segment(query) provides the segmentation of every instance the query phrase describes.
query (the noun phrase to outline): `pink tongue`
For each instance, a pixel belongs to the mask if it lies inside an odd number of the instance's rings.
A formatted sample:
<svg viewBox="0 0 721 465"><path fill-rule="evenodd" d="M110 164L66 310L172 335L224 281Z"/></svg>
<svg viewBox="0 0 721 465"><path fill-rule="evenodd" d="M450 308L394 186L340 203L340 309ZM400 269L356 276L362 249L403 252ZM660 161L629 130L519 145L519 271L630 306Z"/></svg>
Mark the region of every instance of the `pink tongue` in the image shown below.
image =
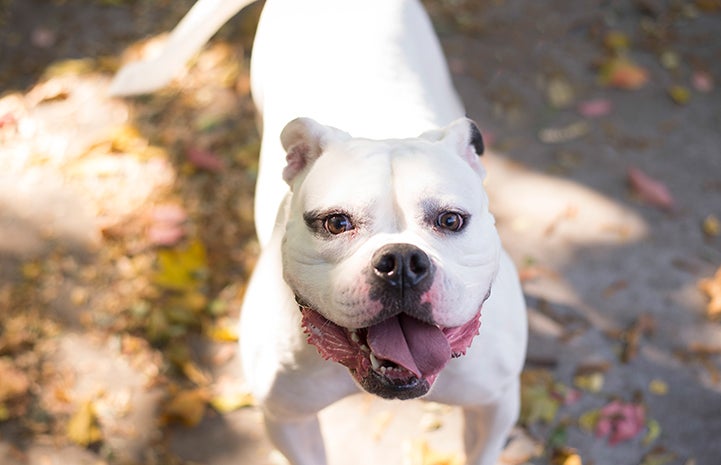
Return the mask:
<svg viewBox="0 0 721 465"><path fill-rule="evenodd" d="M409 316L402 314L397 317L393 317L368 328L367 341L371 350L376 357L387 360L407 369L418 377L426 377L437 374L445 365L451 357L451 350L448 340L440 329Z"/></svg>

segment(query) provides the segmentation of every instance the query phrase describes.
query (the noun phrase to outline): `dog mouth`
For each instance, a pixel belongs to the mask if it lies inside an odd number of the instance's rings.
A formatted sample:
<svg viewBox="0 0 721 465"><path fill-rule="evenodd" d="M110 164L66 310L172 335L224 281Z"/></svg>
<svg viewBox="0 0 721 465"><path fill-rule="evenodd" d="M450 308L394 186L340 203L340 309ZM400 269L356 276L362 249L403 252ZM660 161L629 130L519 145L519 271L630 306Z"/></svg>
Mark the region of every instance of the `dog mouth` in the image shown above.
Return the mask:
<svg viewBox="0 0 721 465"><path fill-rule="evenodd" d="M410 399L426 394L440 372L450 359L464 355L479 331L481 310L466 323L460 326L445 328L426 323L409 315L402 313L367 327L356 329L345 328L327 319L311 307L300 305L302 316L302 325L307 336L307 341L314 346L322 357L344 365L360 385L367 391L385 398Z"/></svg>

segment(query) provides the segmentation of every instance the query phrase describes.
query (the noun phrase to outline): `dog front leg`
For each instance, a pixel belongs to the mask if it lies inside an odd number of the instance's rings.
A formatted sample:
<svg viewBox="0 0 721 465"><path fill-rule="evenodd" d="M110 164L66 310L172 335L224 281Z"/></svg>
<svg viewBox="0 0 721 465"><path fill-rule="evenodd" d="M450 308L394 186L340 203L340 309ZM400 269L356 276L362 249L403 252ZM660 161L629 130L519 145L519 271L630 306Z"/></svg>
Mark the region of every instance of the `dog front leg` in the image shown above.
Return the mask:
<svg viewBox="0 0 721 465"><path fill-rule="evenodd" d="M495 403L479 406L463 407L464 427L464 442L466 453L467 465L495 465L511 430L517 420L520 408L519 382L515 381L502 395Z"/></svg>
<svg viewBox="0 0 721 465"><path fill-rule="evenodd" d="M281 420L265 415L265 425L270 438L275 447L285 456L292 465L326 465L327 461L319 423L317 415L290 420Z"/></svg>

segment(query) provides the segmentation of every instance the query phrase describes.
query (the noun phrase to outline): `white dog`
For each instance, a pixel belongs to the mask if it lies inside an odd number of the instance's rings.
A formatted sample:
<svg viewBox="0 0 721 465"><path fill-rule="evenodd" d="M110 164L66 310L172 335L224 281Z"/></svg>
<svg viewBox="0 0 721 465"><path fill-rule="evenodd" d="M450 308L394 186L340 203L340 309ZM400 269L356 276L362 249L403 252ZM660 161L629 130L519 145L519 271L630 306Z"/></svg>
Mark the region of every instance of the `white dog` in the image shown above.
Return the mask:
<svg viewBox="0 0 721 465"><path fill-rule="evenodd" d="M264 413L268 432L276 447L295 465L324 465L326 461L317 413L325 407L362 389L385 398L421 398L463 407L467 464L494 465L519 409L519 376L526 348L526 310L515 269L500 244L483 186L484 170L478 158L484 148L476 125L467 118L454 90L440 46L425 12L417 0L267 0L260 20L252 55L252 89L263 123L261 165L256 196L256 223L263 251L248 288L241 318L241 347L245 374ZM217 27L245 2L200 0L181 24L201 23ZM133 69L122 72L114 87L116 93L132 93ZM173 51L183 34L181 29L157 62L171 68ZM141 65L146 78L153 68L152 62ZM211 7L225 4L217 15ZM200 46L197 36L188 42Z"/></svg>

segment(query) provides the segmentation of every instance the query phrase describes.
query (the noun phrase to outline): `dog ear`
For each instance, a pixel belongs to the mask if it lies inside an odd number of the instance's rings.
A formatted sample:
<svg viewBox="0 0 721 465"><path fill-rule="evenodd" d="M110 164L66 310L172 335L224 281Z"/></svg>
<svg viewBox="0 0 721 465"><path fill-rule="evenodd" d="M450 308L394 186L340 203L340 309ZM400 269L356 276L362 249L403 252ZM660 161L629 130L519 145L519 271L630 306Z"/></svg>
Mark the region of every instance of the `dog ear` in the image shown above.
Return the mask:
<svg viewBox="0 0 721 465"><path fill-rule="evenodd" d="M454 152L458 154L471 165L472 168L484 176L485 172L479 160L485 149L483 139L480 131L474 121L468 118L459 118L443 128L426 132L420 136L432 141L438 141L448 145Z"/></svg>
<svg viewBox="0 0 721 465"><path fill-rule="evenodd" d="M323 125L310 118L301 117L289 122L282 131L280 137L282 146L286 152L286 158L287 164L283 172L283 178L289 184L301 172L322 154L330 142L346 140L351 137L348 133L332 127Z"/></svg>

